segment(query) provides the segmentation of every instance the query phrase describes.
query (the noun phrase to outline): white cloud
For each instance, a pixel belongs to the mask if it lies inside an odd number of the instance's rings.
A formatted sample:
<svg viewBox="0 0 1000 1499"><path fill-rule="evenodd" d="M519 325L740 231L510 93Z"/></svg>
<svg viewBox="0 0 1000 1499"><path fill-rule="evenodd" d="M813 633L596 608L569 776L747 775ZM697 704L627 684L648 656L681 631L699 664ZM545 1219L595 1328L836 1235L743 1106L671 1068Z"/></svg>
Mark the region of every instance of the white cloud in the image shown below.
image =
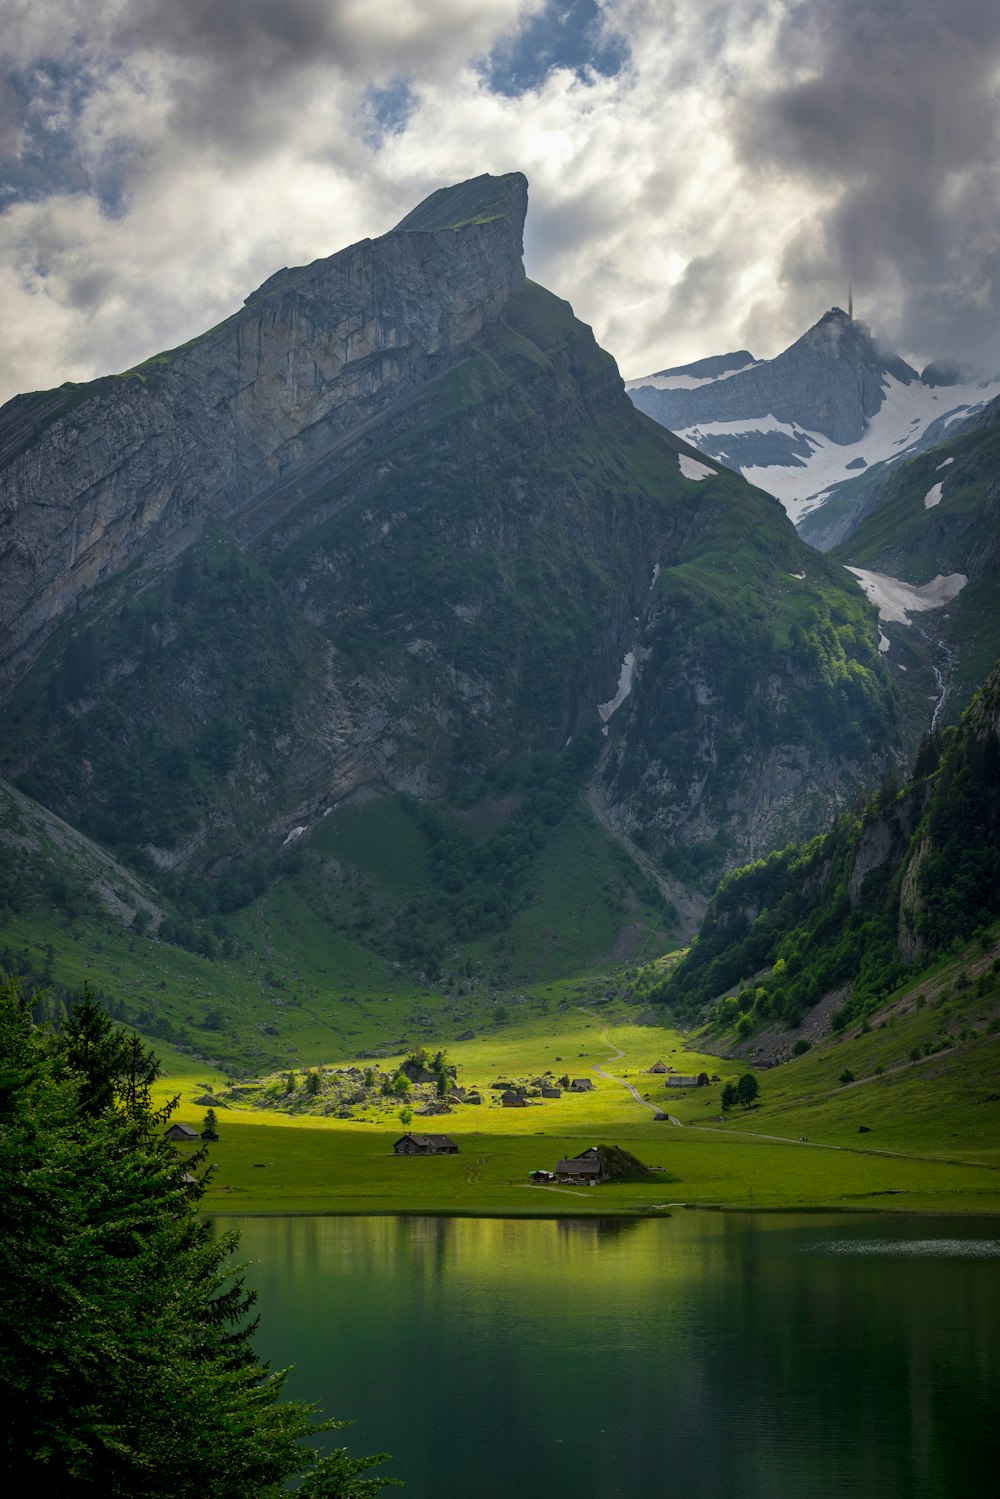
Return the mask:
<svg viewBox="0 0 1000 1499"><path fill-rule="evenodd" d="M300 263L385 231L430 190L484 171L524 170L531 184L526 256L528 273L570 301L629 376L745 344L757 355L773 354L847 291L842 224L866 221L865 154L830 162L821 110L799 121L794 101L844 62L839 31L802 27L801 0L604 0L604 16L630 43L630 63L613 77L556 70L533 92L514 99L490 90L480 66L484 53L542 7L544 0L409 0L393 8L393 22L364 0L191 0L70 0L14 4L3 42L20 101L11 171L24 174L26 196L0 215L0 285L4 293L2 395L126 367L215 323L279 265ZM997 202L983 191L982 165L964 182L945 158L938 187L939 210L964 226L937 261L930 243L920 264L924 306L936 296L935 264L952 303L979 308L978 323L995 316ZM908 319L904 251L882 225L863 315L904 340L935 325ZM371 91L395 88L405 108L380 132ZM59 103L33 115L51 60L59 60ZM887 132L878 170L890 175L902 144ZM773 151L753 144L778 110ZM926 9L923 0L894 0L892 13ZM960 80L963 54L947 68L950 89Z"/></svg>

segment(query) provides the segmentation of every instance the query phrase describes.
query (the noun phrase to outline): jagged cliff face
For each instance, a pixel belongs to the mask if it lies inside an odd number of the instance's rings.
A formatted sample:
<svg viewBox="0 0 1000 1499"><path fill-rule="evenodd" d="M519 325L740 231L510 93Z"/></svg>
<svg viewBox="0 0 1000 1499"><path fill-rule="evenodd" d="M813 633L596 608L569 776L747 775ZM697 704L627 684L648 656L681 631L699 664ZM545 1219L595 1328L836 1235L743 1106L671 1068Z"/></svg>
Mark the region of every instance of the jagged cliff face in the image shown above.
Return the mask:
<svg viewBox="0 0 1000 1499"><path fill-rule="evenodd" d="M279 272L248 299L245 307L209 336L115 378L14 399L0 414L0 551L5 558L2 626L6 639L0 684L7 685L83 595L154 548L167 549L185 525L213 517L230 522L243 540L254 536L302 494L332 477L344 463L344 443L357 447L364 424L377 421L455 363L470 340L497 318L524 281L521 237L527 198L527 181L517 173L503 180L481 179L462 200L443 198L377 241L366 240L312 266Z"/></svg>
<svg viewBox="0 0 1000 1499"><path fill-rule="evenodd" d="M804 548L777 504L730 473L697 462L689 449L633 409L611 360L565 303L524 279L520 253L527 184L517 175L479 179L433 195L389 234L302 269L277 273L220 328L121 377L14 400L1 414L6 701L0 765L38 799L117 849L144 849L157 864L217 873L239 853L304 837L337 803L365 784L439 798L526 748L558 755L573 737L606 728L603 807L657 856L694 848L681 876L699 879L822 822L859 779L876 777L899 741L894 690L878 651L875 615L845 574ZM634 674L612 713L623 658L632 657Z"/></svg>
<svg viewBox="0 0 1000 1499"><path fill-rule="evenodd" d="M909 625L887 622L884 626L891 641L890 662L905 644L927 653L938 682L935 720L939 726L956 721L1000 653L1000 597L996 584L1000 558L1000 400L995 400L972 420L951 426L946 440L880 477L867 491L864 515L847 539L829 551L830 559L850 567L881 574L918 588L945 576L958 585L949 604L919 616Z"/></svg>
<svg viewBox="0 0 1000 1499"><path fill-rule="evenodd" d="M623 707L604 771L610 802L623 825L658 854L678 876L710 886L722 871L813 832L876 771L871 747L892 745L897 735L896 706L885 665L848 578L799 545L791 528L773 528L765 511L727 514L725 529L730 553L718 552L706 504L686 520L693 529L672 534L665 543L659 574L641 620L636 643L635 689ZM716 563L716 586L698 606L692 586L707 561L703 547Z"/></svg>

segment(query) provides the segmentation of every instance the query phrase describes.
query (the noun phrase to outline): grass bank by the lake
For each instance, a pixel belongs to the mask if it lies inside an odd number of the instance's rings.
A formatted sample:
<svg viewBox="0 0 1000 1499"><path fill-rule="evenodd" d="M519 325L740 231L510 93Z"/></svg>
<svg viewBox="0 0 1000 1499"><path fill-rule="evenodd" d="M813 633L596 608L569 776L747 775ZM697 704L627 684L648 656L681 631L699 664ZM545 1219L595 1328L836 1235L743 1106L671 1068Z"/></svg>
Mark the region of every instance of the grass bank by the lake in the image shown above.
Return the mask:
<svg viewBox="0 0 1000 1499"><path fill-rule="evenodd" d="M762 1107L719 1117L721 1086L747 1066L692 1050L679 1032L606 1020L579 1010L554 1024L551 1016L448 1048L463 1084L483 1089L483 1106L460 1105L444 1117L412 1118L410 1130L449 1133L460 1148L457 1156L396 1157L391 1146L405 1130L391 1106L372 1107L349 1120L243 1106L218 1110L220 1140L208 1147L212 1176L204 1202L207 1212L250 1214L309 1213L399 1213L534 1216L656 1214L687 1206L768 1209L813 1208L948 1213L1000 1213L1000 1155L992 1126L993 1111L981 1107L978 1081L965 1092L919 1066L871 1075L852 1087L840 1086L828 1060L813 1052L792 1067L760 1073ZM650 1183L531 1186L528 1175L597 1143L617 1144L663 1173ZM489 1083L545 1071L590 1077L595 1090L517 1109L502 1109ZM200 1127L203 1108L194 1102L209 1088L221 1091L225 1080L173 1053L159 1089L181 1096L176 1118ZM712 1070L719 1082L691 1090L672 1089L648 1068L662 1057L680 1073ZM996 1066L996 1037L985 1043L971 1075L980 1082ZM836 1057L855 1061L848 1041ZM656 1121L653 1110L669 1112L670 1120Z"/></svg>

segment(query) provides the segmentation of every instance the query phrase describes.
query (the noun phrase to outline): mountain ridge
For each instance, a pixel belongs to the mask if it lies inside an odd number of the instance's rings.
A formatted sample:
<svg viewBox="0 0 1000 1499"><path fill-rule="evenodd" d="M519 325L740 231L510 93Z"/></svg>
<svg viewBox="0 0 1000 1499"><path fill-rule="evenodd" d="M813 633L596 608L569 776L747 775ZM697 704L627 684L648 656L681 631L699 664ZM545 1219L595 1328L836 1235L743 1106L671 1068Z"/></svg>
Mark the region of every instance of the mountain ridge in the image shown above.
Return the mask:
<svg viewBox="0 0 1000 1499"><path fill-rule="evenodd" d="M288 873L289 849L309 872L310 920L360 930L385 962L429 966L476 955L527 919L534 868L556 846L584 764L599 775L602 811L660 870L699 899L722 870L814 829L904 752L919 695L885 667L874 612L847 573L805 548L778 503L642 415L627 397L615 364L565 302L524 277L520 250L526 183L483 177L431 198L386 236L268 280L234 320L114 381L64 393L74 404L6 465L5 572L15 583L0 766L20 788L175 896L187 921L228 921ZM362 889L366 873L330 853L357 797L403 797L390 819L399 836L414 817L430 850L410 863L411 895L392 889L367 928L345 891ZM470 849L455 832L468 812L493 799L504 805L503 832ZM531 765L529 815L493 787L526 755ZM42 497L64 459L68 481L47 514ZM199 454L221 432L208 463Z"/></svg>
<svg viewBox="0 0 1000 1499"><path fill-rule="evenodd" d="M725 362L743 355L720 356L627 382L631 398L643 410L697 447L777 496L811 541L822 546L825 504L859 487L851 476L879 463L893 465L941 439L949 427L1000 392L1000 381L990 381L956 366L928 365L921 375L901 358L881 346L864 324L835 307L778 356L734 369Z"/></svg>
<svg viewBox="0 0 1000 1499"><path fill-rule="evenodd" d="M14 452L0 475L0 545L5 555L6 596L0 624L12 645L0 662L0 688L6 689L81 594L134 559L149 535L162 542L203 512L224 520L267 484L290 483L297 470L335 460L337 439L350 438L360 420L381 414L394 400L451 365L471 336L497 315L524 279L521 239L528 192L524 177L513 173L497 191L480 178L462 206L484 201L492 211L484 221L470 220L463 257L436 242L450 231L391 232L378 241L365 240L305 267L270 277L239 312L205 336L92 385L17 397L0 411L0 441ZM81 466L78 456L85 432L91 460Z"/></svg>

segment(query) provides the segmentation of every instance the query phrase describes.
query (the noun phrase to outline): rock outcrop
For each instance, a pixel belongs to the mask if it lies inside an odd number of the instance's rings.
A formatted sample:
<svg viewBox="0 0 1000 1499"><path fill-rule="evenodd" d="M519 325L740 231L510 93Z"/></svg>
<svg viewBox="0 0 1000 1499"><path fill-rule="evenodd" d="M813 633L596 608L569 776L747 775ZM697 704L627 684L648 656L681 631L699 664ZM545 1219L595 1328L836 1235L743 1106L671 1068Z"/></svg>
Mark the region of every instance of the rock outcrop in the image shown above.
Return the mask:
<svg viewBox="0 0 1000 1499"><path fill-rule="evenodd" d="M528 189L523 175L484 177L436 194L380 240L365 240L310 266L278 272L248 298L244 308L208 334L120 376L14 398L0 415L0 555L2 559L0 691L7 690L63 618L93 589L154 552L168 559L185 528L211 517L227 521L244 542L262 532L304 494L322 485L363 448L365 425L384 422L424 385L458 362L468 342L497 317L523 283L522 236Z"/></svg>

